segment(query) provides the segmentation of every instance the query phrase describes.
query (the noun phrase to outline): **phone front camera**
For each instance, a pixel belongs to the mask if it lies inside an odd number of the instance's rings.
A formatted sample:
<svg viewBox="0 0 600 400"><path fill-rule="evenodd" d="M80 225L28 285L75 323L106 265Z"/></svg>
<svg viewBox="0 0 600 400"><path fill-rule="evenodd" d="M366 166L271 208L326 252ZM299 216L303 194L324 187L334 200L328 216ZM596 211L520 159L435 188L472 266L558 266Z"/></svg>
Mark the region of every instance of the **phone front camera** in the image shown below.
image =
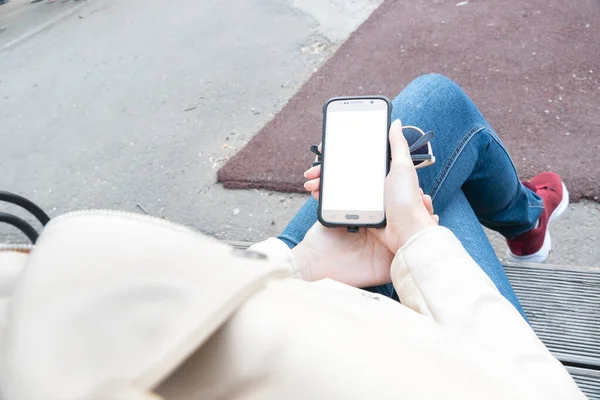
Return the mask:
<svg viewBox="0 0 600 400"><path fill-rule="evenodd" d="M374 104L374 101L371 101L370 104Z"/></svg>

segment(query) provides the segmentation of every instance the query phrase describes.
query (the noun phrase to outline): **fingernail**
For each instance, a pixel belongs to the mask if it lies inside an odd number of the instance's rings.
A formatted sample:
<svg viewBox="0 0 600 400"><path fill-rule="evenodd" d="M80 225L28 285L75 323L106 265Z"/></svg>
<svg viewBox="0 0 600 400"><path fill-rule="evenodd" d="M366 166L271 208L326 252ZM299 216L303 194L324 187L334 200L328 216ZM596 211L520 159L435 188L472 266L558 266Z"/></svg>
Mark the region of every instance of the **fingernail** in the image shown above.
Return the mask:
<svg viewBox="0 0 600 400"><path fill-rule="evenodd" d="M307 174L308 170L306 171L305 171L303 175L305 179L306 177L307 179Z"/></svg>
<svg viewBox="0 0 600 400"><path fill-rule="evenodd" d="M394 127L399 126L397 127L401 127L401 123L400 119L396 119L393 123L392 126Z"/></svg>

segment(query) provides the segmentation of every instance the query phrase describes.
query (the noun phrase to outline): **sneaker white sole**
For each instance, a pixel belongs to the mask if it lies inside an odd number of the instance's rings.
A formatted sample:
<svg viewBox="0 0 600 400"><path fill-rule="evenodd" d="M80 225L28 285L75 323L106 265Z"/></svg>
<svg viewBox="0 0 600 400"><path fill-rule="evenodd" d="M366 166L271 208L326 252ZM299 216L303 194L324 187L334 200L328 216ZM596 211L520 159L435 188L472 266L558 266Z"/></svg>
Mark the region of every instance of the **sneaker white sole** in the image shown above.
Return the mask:
<svg viewBox="0 0 600 400"><path fill-rule="evenodd" d="M550 254L552 246L550 232L550 227L551 223L559 218L567 210L569 203L569 193L565 185L561 182L563 190L563 198L558 206L551 215L549 219L548 227L546 231L544 241L542 247L535 253L525 256L518 256L514 254L508 248L507 255L507 260L516 263L542 263L546 261Z"/></svg>

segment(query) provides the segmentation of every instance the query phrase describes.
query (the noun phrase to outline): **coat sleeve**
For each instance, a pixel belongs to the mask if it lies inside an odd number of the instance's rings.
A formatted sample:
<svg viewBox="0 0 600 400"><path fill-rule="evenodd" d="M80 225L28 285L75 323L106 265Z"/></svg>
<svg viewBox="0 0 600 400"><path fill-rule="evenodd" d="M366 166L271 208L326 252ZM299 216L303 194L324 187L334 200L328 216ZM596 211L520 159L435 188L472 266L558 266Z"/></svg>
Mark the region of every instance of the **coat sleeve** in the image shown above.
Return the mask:
<svg viewBox="0 0 600 400"><path fill-rule="evenodd" d="M507 299L503 297L489 277L469 255L451 231L442 227L431 227L418 232L398 251L392 265L392 278L401 302L419 312L425 311L443 328L453 332L472 342L477 342L508 358L517 371L530 379L532 383L541 385L540 390L553 394L552 398L581 398L582 394L564 367L555 359L538 338L528 323Z"/></svg>
<svg viewBox="0 0 600 400"><path fill-rule="evenodd" d="M250 246L247 250L248 251L259 253L265 255L271 260L276 262L288 268L290 278L302 279L301 273L298 269L295 261L295 257L289 247L282 241L273 237Z"/></svg>

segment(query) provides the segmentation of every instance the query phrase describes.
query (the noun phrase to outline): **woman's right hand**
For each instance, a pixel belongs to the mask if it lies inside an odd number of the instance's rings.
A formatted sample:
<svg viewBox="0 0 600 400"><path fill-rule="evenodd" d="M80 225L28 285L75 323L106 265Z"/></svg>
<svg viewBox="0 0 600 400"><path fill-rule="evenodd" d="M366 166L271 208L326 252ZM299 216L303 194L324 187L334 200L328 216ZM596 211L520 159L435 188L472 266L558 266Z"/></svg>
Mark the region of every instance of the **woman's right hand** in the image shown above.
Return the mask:
<svg viewBox="0 0 600 400"><path fill-rule="evenodd" d="M383 229L373 229L373 233L395 254L400 247L416 232L426 227L438 224L439 218L434 212L431 197L423 193L418 184L418 178L408 149L408 145L402 131L402 126L400 120L395 120L391 127L389 137L392 155L392 163L385 184L385 199L387 226ZM308 169L304 175L308 180L304 185L305 189L310 192L315 199L319 199L319 190L321 166L319 165ZM360 187L360 181L356 185Z"/></svg>

